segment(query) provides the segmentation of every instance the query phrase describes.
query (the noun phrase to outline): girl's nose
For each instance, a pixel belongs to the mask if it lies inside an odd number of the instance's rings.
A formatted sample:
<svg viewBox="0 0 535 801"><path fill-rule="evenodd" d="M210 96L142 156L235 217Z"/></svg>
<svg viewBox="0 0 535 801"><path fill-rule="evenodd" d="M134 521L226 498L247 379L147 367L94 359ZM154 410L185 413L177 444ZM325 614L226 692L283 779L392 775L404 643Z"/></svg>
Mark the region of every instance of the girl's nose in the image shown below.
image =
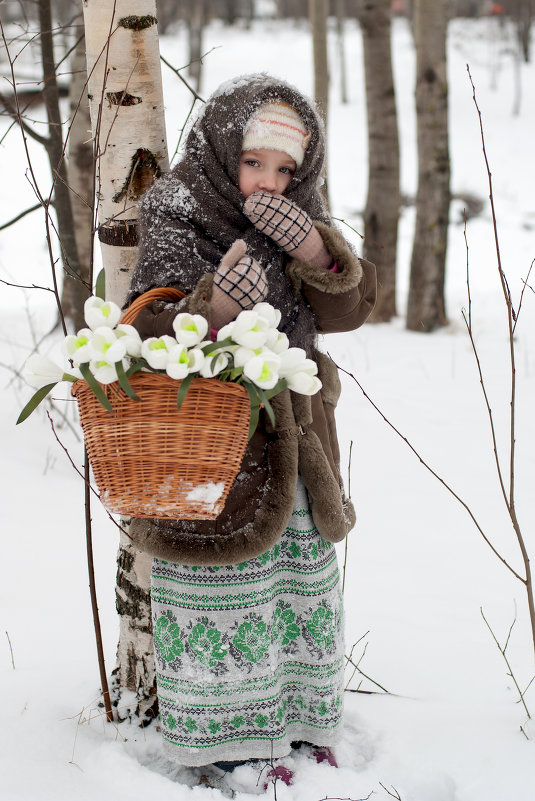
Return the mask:
<svg viewBox="0 0 535 801"><path fill-rule="evenodd" d="M267 191L274 192L276 188L275 177L269 172L265 170L260 177L259 188Z"/></svg>

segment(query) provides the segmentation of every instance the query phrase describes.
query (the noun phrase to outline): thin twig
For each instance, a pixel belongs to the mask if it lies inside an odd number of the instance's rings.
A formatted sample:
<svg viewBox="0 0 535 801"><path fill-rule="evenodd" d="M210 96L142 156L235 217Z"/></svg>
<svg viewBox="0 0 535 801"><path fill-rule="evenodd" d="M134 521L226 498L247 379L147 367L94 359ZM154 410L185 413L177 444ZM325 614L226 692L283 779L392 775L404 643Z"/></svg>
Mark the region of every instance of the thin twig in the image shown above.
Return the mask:
<svg viewBox="0 0 535 801"><path fill-rule="evenodd" d="M85 485L84 489L85 515L86 544L89 584L94 627L100 676L102 692L106 713L107 722L113 722L113 714L110 697L106 672L99 613L96 591L92 538L90 475L90 468L87 448L84 448L84 471Z"/></svg>
<svg viewBox="0 0 535 801"><path fill-rule="evenodd" d="M379 782L380 786L386 791L389 796L396 799L396 801L402 801L400 794L394 786L391 786L394 792L392 792L381 782Z"/></svg>
<svg viewBox="0 0 535 801"><path fill-rule="evenodd" d="M67 448L61 441L55 429L54 423L51 416L47 410L47 415L54 435L58 443L65 453L73 468L89 487L89 490L102 502L99 494L95 489L82 471L75 464ZM114 523L117 528L131 540L133 539L125 528L124 528L114 519L109 511L105 509L106 513L111 521Z"/></svg>
<svg viewBox="0 0 535 801"><path fill-rule="evenodd" d="M16 223L27 215L40 208L42 204L36 204L31 207L20 213L16 216L4 224L0 225L0 231L5 229Z"/></svg>
<svg viewBox="0 0 535 801"><path fill-rule="evenodd" d="M507 312L510 371L509 448L509 491L506 505L513 526L524 564L525 576L523 580L526 590L531 628L531 636L533 648L535 654L535 602L530 560L524 539L517 516L515 501L515 483L516 473L515 466L516 444L516 364L514 331L519 316L515 313L507 280L502 265L500 251L491 172L486 150L485 140L481 113L477 101L475 88L468 64L467 70L472 89L473 101L478 115L482 148L487 173L497 264Z"/></svg>
<svg viewBox="0 0 535 801"><path fill-rule="evenodd" d="M348 797L343 798L339 797L324 797L323 799L319 799L319 801L368 801L373 794L373 789L368 795L364 797L359 799L355 799Z"/></svg>
<svg viewBox="0 0 535 801"><path fill-rule="evenodd" d="M12 666L14 671L16 669L15 666L13 650L11 641L9 635L8 631L6 629L5 633L8 640L11 656Z"/></svg>
<svg viewBox="0 0 535 801"><path fill-rule="evenodd" d="M482 607L479 608L484 621L488 628L508 668L508 674L513 681L519 695L519 698L524 708L528 718L531 719L531 716L527 707L524 696L519 686L506 654L507 642L503 649L500 644L484 614ZM516 623L516 616L511 627ZM508 643L509 638L508 636L507 641Z"/></svg>
<svg viewBox="0 0 535 801"><path fill-rule="evenodd" d="M180 68L176 68L161 55L160 56L161 61L182 81L182 82L187 88L196 100L198 100L203 103L207 102L196 91L181 74L181 70L185 69L189 64L184 66ZM217 48L213 47L198 59L202 62L203 58Z"/></svg>
<svg viewBox="0 0 535 801"><path fill-rule="evenodd" d="M525 584L527 580L519 574L496 549L484 532L469 506L424 459L408 439L396 427L379 408L365 390L363 386L353 374L337 364L338 369L350 377L357 385L364 396L384 421L409 448L422 464L445 488L464 508L486 543L497 557L519 581Z"/></svg>
<svg viewBox="0 0 535 801"><path fill-rule="evenodd" d="M54 293L54 289L47 287L34 284L30 285L20 285L15 283L9 282L3 279L0 279L0 283L13 288L26 289L36 289L40 290L47 291Z"/></svg>
<svg viewBox="0 0 535 801"><path fill-rule="evenodd" d="M523 285L518 305L516 318L514 322L513 329L513 334L515 333L518 320L522 306L524 294L527 287L533 291L533 289L528 283L529 278L532 271L535 263L535 259L532 261L525 280L522 281Z"/></svg>

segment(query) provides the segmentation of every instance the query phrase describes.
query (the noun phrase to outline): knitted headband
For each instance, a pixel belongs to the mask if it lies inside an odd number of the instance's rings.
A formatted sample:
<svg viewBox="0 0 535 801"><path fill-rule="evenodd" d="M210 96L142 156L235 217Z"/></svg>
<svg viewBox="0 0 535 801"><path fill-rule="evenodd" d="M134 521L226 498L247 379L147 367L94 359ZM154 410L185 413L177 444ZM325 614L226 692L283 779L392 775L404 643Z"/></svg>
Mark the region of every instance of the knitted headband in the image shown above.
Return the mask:
<svg viewBox="0 0 535 801"><path fill-rule="evenodd" d="M242 151L261 149L271 149L281 151L291 156L296 163L297 167L301 166L306 148L310 139L310 135L300 116L293 107L281 101L273 101L261 105L251 116L246 126L242 146Z"/></svg>

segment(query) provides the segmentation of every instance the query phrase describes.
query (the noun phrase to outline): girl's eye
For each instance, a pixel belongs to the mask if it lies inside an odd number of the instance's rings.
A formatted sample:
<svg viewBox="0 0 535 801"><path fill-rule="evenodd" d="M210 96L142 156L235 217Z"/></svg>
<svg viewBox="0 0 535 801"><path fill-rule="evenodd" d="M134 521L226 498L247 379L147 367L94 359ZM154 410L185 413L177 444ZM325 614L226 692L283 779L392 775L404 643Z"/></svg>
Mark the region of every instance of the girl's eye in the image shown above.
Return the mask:
<svg viewBox="0 0 535 801"><path fill-rule="evenodd" d="M259 162L256 160L252 159L248 159L245 163L249 166L253 167L258 166Z"/></svg>
<svg viewBox="0 0 535 801"><path fill-rule="evenodd" d="M287 166L283 166L278 170L284 174L293 174L293 172L291 168Z"/></svg>

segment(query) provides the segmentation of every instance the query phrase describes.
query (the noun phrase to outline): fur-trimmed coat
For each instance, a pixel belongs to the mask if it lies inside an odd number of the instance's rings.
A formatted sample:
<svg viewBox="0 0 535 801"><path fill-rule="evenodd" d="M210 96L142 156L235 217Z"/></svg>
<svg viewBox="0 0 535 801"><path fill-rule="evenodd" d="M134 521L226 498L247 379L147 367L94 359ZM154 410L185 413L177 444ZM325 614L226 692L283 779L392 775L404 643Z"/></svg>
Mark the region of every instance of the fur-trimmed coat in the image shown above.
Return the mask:
<svg viewBox="0 0 535 801"><path fill-rule="evenodd" d="M307 488L315 524L327 541L339 542L354 525L356 513L344 493L339 470L339 451L333 414L341 388L336 369L330 359L316 350L316 332L327 333L354 330L366 320L375 303L376 283L374 266L358 258L327 215L318 189L324 154L323 126L311 104L291 86L265 75L244 76L221 87L210 99L187 137L185 155L175 169L158 181L145 196L141 208L141 250L128 301L155 286L176 286L188 294L179 307L209 318L213 272L232 243L239 238L246 240L248 253L258 260L266 272L269 288L266 300L281 310L280 329L286 332L292 345L303 347L317 362L323 389L311 398L287 390L271 400L276 419L275 430L264 415L246 450L241 468L222 512L215 521L134 519L129 530L135 546L161 558L189 564L230 564L244 561L268 550L280 537L292 513L298 472ZM238 168L244 126L257 105L278 97L296 108L312 135L302 164L294 174L285 195L309 213L338 267L335 273L288 256L271 239L255 229L242 211L243 198L238 188ZM172 333L171 323L178 309L157 302L143 311L134 322L143 337Z"/></svg>

